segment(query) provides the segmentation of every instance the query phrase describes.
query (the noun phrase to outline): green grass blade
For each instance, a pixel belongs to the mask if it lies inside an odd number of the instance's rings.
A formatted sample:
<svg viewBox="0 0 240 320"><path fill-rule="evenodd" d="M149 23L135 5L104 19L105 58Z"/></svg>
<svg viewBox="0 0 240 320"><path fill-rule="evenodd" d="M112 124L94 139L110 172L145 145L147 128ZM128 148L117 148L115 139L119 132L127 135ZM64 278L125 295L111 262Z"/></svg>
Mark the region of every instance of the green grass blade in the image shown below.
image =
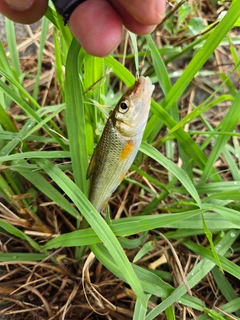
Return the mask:
<svg viewBox="0 0 240 320"><path fill-rule="evenodd" d="M146 320L152 320L156 317L162 312L172 305L177 301L181 301L181 297L185 294L187 290L185 286L181 284L177 289L175 289L173 293L158 306L148 313ZM204 259L194 267L189 275L187 276L187 280L190 287L191 288L203 278L215 265L215 263L210 261L206 259ZM219 242L216 249L219 255L224 255L238 236L240 232L236 232L233 237L230 230Z"/></svg>
<svg viewBox="0 0 240 320"><path fill-rule="evenodd" d="M17 237L26 241L35 249L39 251L41 251L41 247L38 244L38 243L33 240L23 232L17 228L2 220L0 220L0 227L7 231L9 233Z"/></svg>
<svg viewBox="0 0 240 320"><path fill-rule="evenodd" d="M35 261L41 261L47 258L48 254L44 253L23 253L15 252L17 253L12 252L14 253L0 253L0 261L4 262L8 262L12 261L18 263L16 262ZM1 225L1 221L0 223Z"/></svg>
<svg viewBox="0 0 240 320"><path fill-rule="evenodd" d="M145 292L149 293L154 294L161 297L166 297L174 290L170 285L166 283L159 277L152 272L146 269L133 264L132 266L140 281ZM126 281L125 273L124 270L120 269L117 264L115 264L112 258L106 248L102 244L98 244L91 247L93 252L102 264L106 266L109 270L120 278L124 281Z"/></svg>
<svg viewBox="0 0 240 320"><path fill-rule="evenodd" d="M50 240L44 245L43 249L46 250L54 249L62 247L68 247L85 246L89 246L94 244L101 243L100 239L93 230L92 228L87 228L89 229L80 230L69 233L64 234Z"/></svg>
<svg viewBox="0 0 240 320"><path fill-rule="evenodd" d="M214 51L220 43L225 36L234 25L234 24L239 17L240 0L236 0L231 6L227 13L224 17L216 27L210 34L206 41L200 50L196 54L186 68L184 72L180 78L179 78L166 97L162 102L165 109L169 109L180 97L183 92L195 75L201 68L209 57Z"/></svg>
<svg viewBox="0 0 240 320"><path fill-rule="evenodd" d="M134 310L133 319L134 320L146 319L145 318L147 310L143 307L139 300L140 299L137 299ZM145 297L146 301L148 302L149 298L150 300L151 294L146 294Z"/></svg>
<svg viewBox="0 0 240 320"><path fill-rule="evenodd" d="M239 213L239 212L240 211L229 208L221 206L217 204L209 205L205 205L204 203L203 207L206 208L207 208L208 206L209 210L213 210L223 216L224 218L237 225L240 226Z"/></svg>
<svg viewBox="0 0 240 320"><path fill-rule="evenodd" d="M86 175L88 164L88 155L87 151L86 138L85 117L83 100L82 95L82 87L79 76L78 64L78 60L80 47L76 40L73 40L72 44L69 51L67 60L66 69L65 94L66 94L66 118L68 133L74 178L77 185L83 192L86 195L88 195L88 185L89 183L86 179Z"/></svg>
<svg viewBox="0 0 240 320"><path fill-rule="evenodd" d="M94 148L94 134L98 128L100 122L101 124L101 118L102 114L99 115L98 108L93 104L87 103L90 101L98 101L102 104L101 94L105 95L105 86L104 84L105 78L103 78L104 74L104 59L92 56L84 52L84 69L85 71L83 81L83 85L85 93L84 96L84 100L85 104L84 104L86 116L86 129L87 147L88 155L92 156ZM100 81L100 79L104 79ZM91 90L88 89L91 88Z"/></svg>
<svg viewBox="0 0 240 320"><path fill-rule="evenodd" d="M62 42L63 48L62 46L63 54L66 58L66 55L71 44L73 39L73 36L70 30L70 28L67 28L64 24L62 17L54 10L49 6L47 11L46 11L45 15L60 31L61 36L63 41Z"/></svg>
<svg viewBox="0 0 240 320"><path fill-rule="evenodd" d="M15 126L10 118L10 117L4 109L2 105L0 103L0 125L7 131L14 132L18 131L17 130L16 126Z"/></svg>
<svg viewBox="0 0 240 320"><path fill-rule="evenodd" d="M218 288L226 299L230 302L236 300L234 299L239 299L231 284L228 280L226 276L216 267L214 267L212 271L212 274L216 283L218 287ZM239 301L239 306L238 310L233 310L235 311L237 316L240 317L240 299Z"/></svg>
<svg viewBox="0 0 240 320"><path fill-rule="evenodd" d="M224 118L221 123L221 130L224 131L228 131L230 132L234 130L239 121L240 117L240 107L239 109L240 101L240 93L238 93L235 98L232 105L227 114ZM229 136L223 135L221 135L217 137L217 138L214 145L213 150L212 150L205 167L202 174L201 178L200 183L204 183L205 181L208 177L211 169L214 164L214 163L229 139Z"/></svg>
<svg viewBox="0 0 240 320"><path fill-rule="evenodd" d="M168 74L166 67L163 60L160 55L158 50L151 36L152 35L147 35L146 38L148 46L151 52L152 59L155 72L158 79L158 81L165 95L169 92L172 86Z"/></svg>
<svg viewBox="0 0 240 320"><path fill-rule="evenodd" d="M65 76L63 71L63 67L62 54L60 41L59 36L59 32L58 30L54 30L53 36L55 53L55 61L56 75L62 96L62 100L65 101L65 97L64 80Z"/></svg>
<svg viewBox="0 0 240 320"><path fill-rule="evenodd" d="M109 56L105 58L104 61L107 66L112 69L114 74L122 80L128 87L134 84L135 80L135 77L131 74L129 70L128 70L119 62L111 56Z"/></svg>
<svg viewBox="0 0 240 320"><path fill-rule="evenodd" d="M216 266L216 260L214 255L210 249L209 249L187 240L185 240L184 243L187 247L195 253L214 263ZM232 275L236 278L240 278L240 267L231 261L219 254L218 258L224 271L227 272ZM233 231L229 231L230 234L234 239L236 235L239 235L239 231L231 230ZM217 249L217 244L216 247Z"/></svg>
<svg viewBox="0 0 240 320"><path fill-rule="evenodd" d="M65 210L75 218L80 220L80 215L79 213L65 197L54 187L38 172L37 171L33 172L32 170L27 170L23 168L18 167L18 169L15 168L16 172L17 171L29 181L39 190L43 193L50 199L56 203L59 207Z"/></svg>
<svg viewBox="0 0 240 320"><path fill-rule="evenodd" d="M120 270L125 270L125 274L126 280L130 285L141 302L144 307L146 307L146 303L142 287L131 265L117 239L108 225L101 216L87 199L79 188L58 168L49 162L45 160L37 160L38 165L45 171L72 200L104 244L110 253L116 264L119 266Z"/></svg>
<svg viewBox="0 0 240 320"><path fill-rule="evenodd" d="M158 80L159 84L163 91L165 96L168 93L172 86L166 67L163 60L158 51L151 36L147 34L146 39L151 53L154 69L156 73ZM153 123L156 130L151 129L153 128L151 124L152 121L155 120L156 115L153 115L151 121L147 126L144 134L144 138L148 135L148 141L151 142L154 140L159 133L162 127L162 123L158 120L157 124ZM173 142L169 139L166 143L166 155L168 159L173 159L174 155L174 149ZM169 110L169 113L175 121L179 121L179 114L178 108L175 102ZM184 164L187 166L187 161L188 157L180 146L179 151ZM150 129L152 132L149 136L149 131ZM170 181L171 179L171 175L169 175Z"/></svg>
<svg viewBox="0 0 240 320"><path fill-rule="evenodd" d="M207 158L200 148L199 147L190 136L190 135L183 130L183 128L180 128L174 132L174 136L178 141L187 154L188 154L195 160L197 164L200 168L204 168ZM177 124L177 123L168 113L161 105L159 105L154 101L152 101L151 105L151 109L153 113L157 115L166 126L170 129L178 125ZM155 124L151 122L151 118L150 120L151 126Z"/></svg>
<svg viewBox="0 0 240 320"><path fill-rule="evenodd" d="M37 99L39 87L41 70L42 66L43 56L43 52L47 38L48 31L49 27L49 20L47 20L44 16L42 20L41 36L39 49L38 53L38 57L37 72L35 78L35 80L33 92L33 97L36 101Z"/></svg>
<svg viewBox="0 0 240 320"><path fill-rule="evenodd" d="M222 272L223 270L221 263L214 246L212 234L210 230L209 230L207 226L203 215L202 216L203 226L205 234L210 244L212 252L218 267L219 267Z"/></svg>
<svg viewBox="0 0 240 320"><path fill-rule="evenodd" d="M112 221L110 226L115 236L122 237L130 236L136 234L154 229L161 228L179 228L177 227L183 228L186 224L186 228L189 229L190 225L194 226L195 220L191 220L191 217L200 216L196 221L196 229L200 229L202 226L201 219L201 215L204 211L200 209L196 209L198 210L194 210L176 214L163 214L151 216L146 216L126 218L121 219ZM56 248L60 246L68 247L69 246L81 246L86 232L89 237L89 244L85 238L84 244L89 245L100 242L99 237L94 237L94 233L88 229L86 230L80 230L72 232L67 234L61 235L56 238L52 239L44 245L49 249ZM213 230L216 230L218 224L226 221L226 229L232 229L234 225L229 223L221 217L218 221L216 214L211 216L212 217L208 220L209 212L205 217L206 222L209 227L213 225ZM216 226L212 223L216 220ZM190 223L187 222L190 220ZM203 234L203 228L202 231Z"/></svg>
<svg viewBox="0 0 240 320"><path fill-rule="evenodd" d="M11 161L18 161L22 159L31 159L36 158L49 159L68 158L69 158L70 154L69 151L28 151L30 152L25 152L8 155L4 156L0 156L0 162Z"/></svg>
<svg viewBox="0 0 240 320"><path fill-rule="evenodd" d="M22 75L21 74L21 70L18 52L17 50L16 35L15 36L14 22L10 20L7 18L5 18L6 32L8 43L9 50L12 64L13 68L14 68L17 75L18 76Z"/></svg>
<svg viewBox="0 0 240 320"><path fill-rule="evenodd" d="M148 144L143 142L141 145L140 150L147 155L163 165L166 168L179 179L179 180L192 196L200 208L201 208L201 201L197 192L192 182L186 173L174 163L165 157L158 151L154 148Z"/></svg>
<svg viewBox="0 0 240 320"><path fill-rule="evenodd" d="M30 116L29 123L33 123L35 119L37 123L38 122L41 122L41 117L35 112L30 104L31 103L36 109L40 109L41 107L40 106L25 89L23 86L12 77L7 74L1 67L0 69L0 73L6 77L13 87L17 88L21 93L24 97L23 99L18 93L17 93L12 90L12 88L7 85L1 79L0 82L0 89L13 101L22 108L23 111L29 116ZM44 128L49 134L51 136L55 139L60 146L64 149L66 148L66 145L63 143L61 138L56 134L46 125L45 124ZM30 102L29 104L24 98L27 98Z"/></svg>
<svg viewBox="0 0 240 320"><path fill-rule="evenodd" d="M210 34L202 48L197 53L186 68L181 76L163 100L161 106L166 110L172 107L172 106L180 97L183 92L195 75L201 68L208 58L216 48L224 37L234 24L238 17L238 8L240 4L240 0L236 0L231 6L229 10L225 16L216 28ZM175 134L176 139L177 139L185 151L186 153L190 154L199 166L203 168L206 161L206 157L199 149L199 148L192 140L183 130L179 129ZM162 108L156 104L152 103L152 110L167 126L170 129L178 123L173 124L174 120L170 118L168 114L163 112ZM217 179L216 174L213 179ZM154 126L153 122L152 124L153 128Z"/></svg>

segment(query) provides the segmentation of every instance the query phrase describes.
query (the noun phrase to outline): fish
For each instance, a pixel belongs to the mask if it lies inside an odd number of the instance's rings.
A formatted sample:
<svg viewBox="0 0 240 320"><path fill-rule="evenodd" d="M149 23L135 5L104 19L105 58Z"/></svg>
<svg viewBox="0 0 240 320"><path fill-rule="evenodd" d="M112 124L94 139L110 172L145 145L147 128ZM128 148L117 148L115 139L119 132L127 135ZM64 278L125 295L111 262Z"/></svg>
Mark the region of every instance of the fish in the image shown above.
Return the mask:
<svg viewBox="0 0 240 320"><path fill-rule="evenodd" d="M145 127L147 123L150 107L152 94L155 86L152 83L149 77L140 76L132 87L128 88L119 101L114 109L111 113L107 121L100 139L94 150L87 172L87 179L91 178L89 200L98 212L103 211L108 201L112 194L121 183L134 160L138 151L143 135Z"/></svg>

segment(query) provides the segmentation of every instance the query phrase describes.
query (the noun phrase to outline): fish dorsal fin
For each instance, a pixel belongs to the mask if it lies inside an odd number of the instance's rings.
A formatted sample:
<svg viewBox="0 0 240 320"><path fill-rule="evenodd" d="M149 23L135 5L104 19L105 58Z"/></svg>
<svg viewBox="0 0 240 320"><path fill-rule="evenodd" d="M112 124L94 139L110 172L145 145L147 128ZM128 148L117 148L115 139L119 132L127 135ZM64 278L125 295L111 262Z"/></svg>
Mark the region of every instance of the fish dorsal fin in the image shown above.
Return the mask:
<svg viewBox="0 0 240 320"><path fill-rule="evenodd" d="M111 117L110 117L107 122L105 126L101 137L100 140L95 148L89 164L87 171L86 178L88 179L93 175L97 165L99 161L99 154L102 154L99 152L103 146L103 142L101 145L101 140L104 135L104 131L105 133L107 128L107 131L112 130L114 126ZM110 126L110 130L109 128Z"/></svg>
<svg viewBox="0 0 240 320"><path fill-rule="evenodd" d="M94 173L96 167L97 159L97 151L96 153L97 146L94 150L93 154L92 156L87 170L86 179L89 179Z"/></svg>

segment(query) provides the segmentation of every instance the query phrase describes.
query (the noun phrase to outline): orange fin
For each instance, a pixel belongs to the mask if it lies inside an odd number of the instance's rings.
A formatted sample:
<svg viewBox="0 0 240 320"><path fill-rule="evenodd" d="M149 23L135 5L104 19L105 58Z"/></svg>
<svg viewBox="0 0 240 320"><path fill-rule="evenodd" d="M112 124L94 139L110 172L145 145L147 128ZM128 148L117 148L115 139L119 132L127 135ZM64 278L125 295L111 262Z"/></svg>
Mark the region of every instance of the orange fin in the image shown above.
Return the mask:
<svg viewBox="0 0 240 320"><path fill-rule="evenodd" d="M133 140L129 140L126 145L122 151L120 155L120 160L122 160L122 161L126 159L131 153L132 149L133 151L134 145Z"/></svg>

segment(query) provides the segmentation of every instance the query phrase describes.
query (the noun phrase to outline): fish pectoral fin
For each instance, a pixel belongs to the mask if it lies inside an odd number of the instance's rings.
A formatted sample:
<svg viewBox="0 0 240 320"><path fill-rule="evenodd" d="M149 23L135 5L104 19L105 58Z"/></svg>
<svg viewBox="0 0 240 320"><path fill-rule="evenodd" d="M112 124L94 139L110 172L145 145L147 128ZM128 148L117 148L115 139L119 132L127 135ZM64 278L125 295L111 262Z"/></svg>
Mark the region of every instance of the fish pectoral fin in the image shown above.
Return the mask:
<svg viewBox="0 0 240 320"><path fill-rule="evenodd" d="M95 150L97 149L95 149L90 161L89 165L87 170L86 179L89 179L93 174L95 170L97 161L96 160L96 152Z"/></svg>
<svg viewBox="0 0 240 320"><path fill-rule="evenodd" d="M129 157L133 150L135 146L134 143L134 141L130 139L131 140L128 140L124 148L121 153L119 159L120 157L120 161L122 161Z"/></svg>

